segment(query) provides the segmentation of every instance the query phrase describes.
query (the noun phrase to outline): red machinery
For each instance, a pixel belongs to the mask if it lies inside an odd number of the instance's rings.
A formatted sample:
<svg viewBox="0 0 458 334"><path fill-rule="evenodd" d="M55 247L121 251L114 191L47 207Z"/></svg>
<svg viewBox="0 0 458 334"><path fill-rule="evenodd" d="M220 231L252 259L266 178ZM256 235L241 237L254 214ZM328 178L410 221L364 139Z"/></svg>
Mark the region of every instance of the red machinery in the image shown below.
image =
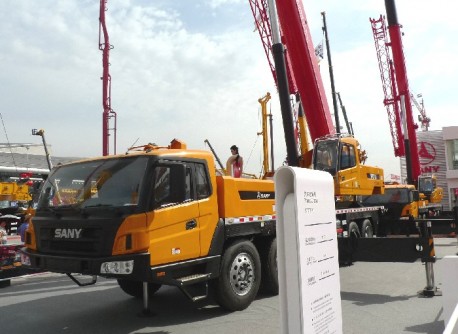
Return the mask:
<svg viewBox="0 0 458 334"><path fill-rule="evenodd" d="M116 154L116 114L111 107L111 76L109 72L109 50L113 48L109 41L109 37L105 20L106 4L108 0L100 0L99 30L99 48L103 53L103 74L102 78L103 94L102 92L103 100L103 118L102 122L103 140L103 149L102 151L104 156L109 155L109 143L110 131L113 131L114 143L113 142L114 154ZM114 124L113 128L110 128L110 119L113 119Z"/></svg>
<svg viewBox="0 0 458 334"><path fill-rule="evenodd" d="M320 73L315 57L315 52L302 3L298 0L276 2L281 35L281 41L272 41L272 32L267 11L269 7L266 0L249 0L256 23L273 75L278 87L279 73L275 69L273 61L276 52L283 54L284 50L276 50L276 44L284 44L286 59L286 68L290 94L299 93L312 141L320 137L335 133L335 129L333 124ZM291 156L289 151L287 156ZM289 96L287 99L289 104Z"/></svg>
<svg viewBox="0 0 458 334"><path fill-rule="evenodd" d="M426 114L424 103L423 99L421 94L418 94L417 97L421 97L422 99L420 103L416 100L415 96L411 93L411 98L413 103L419 111L420 115L418 115L418 119L421 125L422 132L423 131L428 131L430 124L431 120Z"/></svg>
<svg viewBox="0 0 458 334"><path fill-rule="evenodd" d="M418 153L417 140L415 130L416 126L413 119L412 107L407 75L400 30L401 26L398 22L394 0L385 0L388 24L388 30L385 23L385 18L381 15L379 19L370 19L372 27L379 65L385 98L384 103L387 108L395 155L399 157L405 156L406 160L407 174L407 182L410 184L416 184L420 173L420 165ZM388 40L387 30L390 35ZM403 116L403 110L405 110L405 116Z"/></svg>

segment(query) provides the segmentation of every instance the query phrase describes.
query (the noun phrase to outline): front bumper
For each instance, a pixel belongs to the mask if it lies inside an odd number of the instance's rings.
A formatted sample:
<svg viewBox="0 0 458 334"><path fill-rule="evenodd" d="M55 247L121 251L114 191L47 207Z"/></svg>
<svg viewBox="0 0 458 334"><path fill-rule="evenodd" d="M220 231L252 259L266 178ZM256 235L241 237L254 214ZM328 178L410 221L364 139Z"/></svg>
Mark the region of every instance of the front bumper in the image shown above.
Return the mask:
<svg viewBox="0 0 458 334"><path fill-rule="evenodd" d="M82 257L41 254L26 248L21 249L22 257L22 261L23 265L31 268L60 273L79 273L85 275L95 275L107 277L120 278L143 281L152 281L150 265L150 254L146 253L104 257ZM128 274L113 274L101 273L102 263L114 261L133 261L133 265L132 272Z"/></svg>

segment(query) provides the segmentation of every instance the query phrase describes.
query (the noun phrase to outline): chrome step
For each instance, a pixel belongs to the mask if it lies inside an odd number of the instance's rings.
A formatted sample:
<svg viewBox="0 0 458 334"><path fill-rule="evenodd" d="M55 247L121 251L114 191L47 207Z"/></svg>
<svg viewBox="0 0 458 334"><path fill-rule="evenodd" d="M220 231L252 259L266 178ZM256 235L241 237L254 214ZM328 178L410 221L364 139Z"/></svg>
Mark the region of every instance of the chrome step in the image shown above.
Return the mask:
<svg viewBox="0 0 458 334"><path fill-rule="evenodd" d="M207 281L211 274L209 273L205 274L195 274L179 278L176 279L178 283L182 286L186 285L190 285L198 283Z"/></svg>

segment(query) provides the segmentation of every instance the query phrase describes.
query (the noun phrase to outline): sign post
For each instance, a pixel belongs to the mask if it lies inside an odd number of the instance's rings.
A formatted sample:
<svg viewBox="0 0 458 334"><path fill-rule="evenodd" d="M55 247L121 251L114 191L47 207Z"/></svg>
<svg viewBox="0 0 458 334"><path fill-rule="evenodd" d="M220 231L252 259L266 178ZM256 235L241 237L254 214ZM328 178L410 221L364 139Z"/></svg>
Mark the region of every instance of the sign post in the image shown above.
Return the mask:
<svg viewBox="0 0 458 334"><path fill-rule="evenodd" d="M282 333L333 334L342 333L342 318L337 238L334 197L334 188L332 176L326 172L294 167L281 167L275 174L275 185L277 213L277 237L278 249L277 253Z"/></svg>

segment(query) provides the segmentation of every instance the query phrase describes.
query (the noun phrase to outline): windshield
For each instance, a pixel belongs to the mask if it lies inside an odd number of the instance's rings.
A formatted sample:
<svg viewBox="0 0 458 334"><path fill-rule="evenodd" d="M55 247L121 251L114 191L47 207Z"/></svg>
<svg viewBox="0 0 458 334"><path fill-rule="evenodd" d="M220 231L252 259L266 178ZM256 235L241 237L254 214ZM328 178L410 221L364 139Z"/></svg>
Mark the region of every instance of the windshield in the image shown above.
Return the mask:
<svg viewBox="0 0 458 334"><path fill-rule="evenodd" d="M2 200L1 202L0 200L0 209L9 208L10 206L10 201L6 200Z"/></svg>
<svg viewBox="0 0 458 334"><path fill-rule="evenodd" d="M432 192L434 187L433 185L432 178L428 177L420 177L419 180L419 191L422 192L426 193L430 193Z"/></svg>
<svg viewBox="0 0 458 334"><path fill-rule="evenodd" d="M319 170L327 171L333 175L336 173L337 168L337 164L338 140L323 140L317 142L314 154L314 169Z"/></svg>
<svg viewBox="0 0 458 334"><path fill-rule="evenodd" d="M148 159L147 157L129 157L125 158L102 160L97 160L58 167L50 176L46 181L41 190L38 200L38 205L37 209L44 208L55 208L68 207L81 208L107 206L136 206L138 203L138 197L142 184Z"/></svg>

